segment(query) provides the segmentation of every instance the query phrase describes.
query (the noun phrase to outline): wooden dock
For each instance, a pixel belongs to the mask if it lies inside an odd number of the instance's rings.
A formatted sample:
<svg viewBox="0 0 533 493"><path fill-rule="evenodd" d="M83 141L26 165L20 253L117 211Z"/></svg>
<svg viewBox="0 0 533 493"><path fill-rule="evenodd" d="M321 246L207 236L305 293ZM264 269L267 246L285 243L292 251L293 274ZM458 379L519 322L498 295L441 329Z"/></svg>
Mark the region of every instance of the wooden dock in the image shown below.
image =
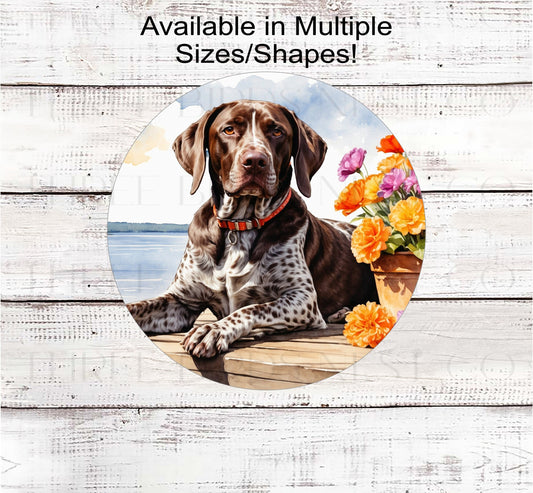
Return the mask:
<svg viewBox="0 0 533 493"><path fill-rule="evenodd" d="M232 344L229 351L216 357L207 359L193 357L183 350L181 343L186 333L152 336L151 340L173 360L195 373L218 382L242 388L257 389L281 389L295 387L315 382L333 375L347 368L370 352L371 348L359 348L351 346L342 334L343 324L330 324L326 330L315 330L291 332L266 336L260 339L244 338ZM198 325L213 320L213 316L207 312L198 319Z"/></svg>

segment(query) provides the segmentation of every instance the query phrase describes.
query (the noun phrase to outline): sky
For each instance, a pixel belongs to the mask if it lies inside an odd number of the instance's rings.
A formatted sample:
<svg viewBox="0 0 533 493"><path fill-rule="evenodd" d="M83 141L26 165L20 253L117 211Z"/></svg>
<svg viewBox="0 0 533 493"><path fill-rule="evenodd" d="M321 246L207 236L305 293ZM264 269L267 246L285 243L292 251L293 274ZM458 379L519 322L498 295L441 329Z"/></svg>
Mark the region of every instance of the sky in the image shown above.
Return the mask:
<svg viewBox="0 0 533 493"><path fill-rule="evenodd" d="M365 165L369 173L375 172L377 163L385 156L375 150L382 138L392 133L367 107L342 91L316 80L301 76L272 73L256 73L229 77L206 84L183 95L154 118L134 142L121 167L114 186L108 217L110 221L167 223L188 224L196 210L210 197L209 174L205 173L201 186L194 196L189 193L193 178L178 164L171 146L176 137L192 123L199 119L204 112L222 103L242 99L250 99L276 102L294 111L298 117L314 129L328 143L328 151L323 165L312 180L312 195L306 202L311 212L320 217L344 219L341 213L334 210L333 204L339 193L349 180L343 183L337 179L338 164L345 153L356 147L367 149ZM293 188L297 188L293 177Z"/></svg>

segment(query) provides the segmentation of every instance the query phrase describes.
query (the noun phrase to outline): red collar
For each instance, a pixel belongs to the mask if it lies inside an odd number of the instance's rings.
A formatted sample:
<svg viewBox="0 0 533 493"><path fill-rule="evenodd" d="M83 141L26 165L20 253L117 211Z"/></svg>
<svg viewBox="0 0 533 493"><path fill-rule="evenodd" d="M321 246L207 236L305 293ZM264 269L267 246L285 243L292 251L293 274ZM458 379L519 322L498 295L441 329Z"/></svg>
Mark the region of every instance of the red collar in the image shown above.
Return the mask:
<svg viewBox="0 0 533 493"><path fill-rule="evenodd" d="M268 216L262 219L257 218L237 220L223 220L218 218L216 208L214 205L213 208L214 214L217 219L219 227L231 230L241 231L255 229L259 229L266 223L272 219L284 209L288 203L291 197L291 188L288 192L282 203Z"/></svg>

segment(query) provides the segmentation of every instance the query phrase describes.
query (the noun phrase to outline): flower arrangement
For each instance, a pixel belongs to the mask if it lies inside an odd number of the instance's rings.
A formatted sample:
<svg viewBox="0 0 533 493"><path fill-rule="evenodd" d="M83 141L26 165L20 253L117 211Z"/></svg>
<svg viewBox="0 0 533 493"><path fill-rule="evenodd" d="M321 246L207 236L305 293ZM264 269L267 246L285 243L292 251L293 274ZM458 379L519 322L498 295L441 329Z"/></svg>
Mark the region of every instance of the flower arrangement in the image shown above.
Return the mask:
<svg viewBox="0 0 533 493"><path fill-rule="evenodd" d="M378 259L382 253L393 254L397 251L411 251L419 260L423 258L425 243L425 219L419 184L410 162L401 146L392 134L381 140L378 151L391 154L380 161L377 166L378 174L368 174L364 165L366 150L356 148L344 155L339 165L338 174L340 181L345 181L348 176L358 173L361 178L350 183L343 189L335 203L335 208L347 216L360 209L362 213L353 219L361 221L352 238L352 250L358 262L370 263Z"/></svg>
<svg viewBox="0 0 533 493"><path fill-rule="evenodd" d="M401 250L411 252L419 259L423 259L425 244L425 216L420 187L410 162L396 138L391 134L382 139L376 149L388 155L377 164L377 173L369 174L364 164L367 150L355 148L343 156L338 169L339 180L343 182L350 176L357 173L360 177L345 186L333 206L347 217L355 212L361 212L351 220L360 222L352 235L351 248L357 262L370 264L379 259L382 254L393 255ZM402 312L395 315L386 307L370 302L365 305L358 305L347 316L344 334L351 344L362 347L370 346L375 347L390 330Z"/></svg>

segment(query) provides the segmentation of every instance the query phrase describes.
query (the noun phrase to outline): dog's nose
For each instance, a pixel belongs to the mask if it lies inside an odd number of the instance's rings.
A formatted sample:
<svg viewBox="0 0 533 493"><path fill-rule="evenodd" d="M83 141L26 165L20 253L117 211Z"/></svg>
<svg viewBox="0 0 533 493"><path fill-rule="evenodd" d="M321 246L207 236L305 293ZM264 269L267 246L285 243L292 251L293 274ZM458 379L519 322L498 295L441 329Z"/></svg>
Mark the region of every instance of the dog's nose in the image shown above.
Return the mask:
<svg viewBox="0 0 533 493"><path fill-rule="evenodd" d="M243 154L241 163L244 168L250 170L260 168L264 168L267 163L267 158L266 154L256 150L250 150Z"/></svg>

